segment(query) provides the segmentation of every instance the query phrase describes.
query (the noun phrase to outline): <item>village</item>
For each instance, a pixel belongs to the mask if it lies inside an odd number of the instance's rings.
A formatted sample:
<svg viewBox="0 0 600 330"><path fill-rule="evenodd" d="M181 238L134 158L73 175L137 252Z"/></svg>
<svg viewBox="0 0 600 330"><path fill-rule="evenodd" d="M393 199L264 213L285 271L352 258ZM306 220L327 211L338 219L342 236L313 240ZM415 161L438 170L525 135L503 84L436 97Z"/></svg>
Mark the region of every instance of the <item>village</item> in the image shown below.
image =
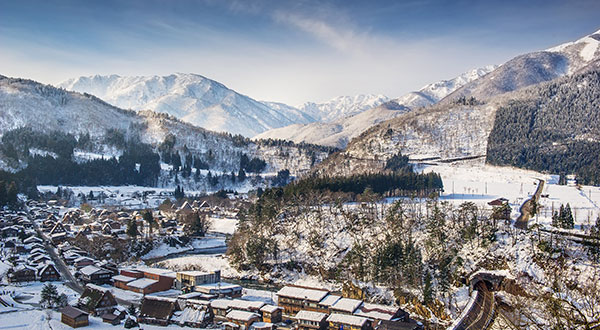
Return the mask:
<svg viewBox="0 0 600 330"><path fill-rule="evenodd" d="M191 218L200 223L206 218L216 219L235 216L236 206L212 206L206 201L186 201L177 206L166 203L153 211L137 210L78 209L62 207L58 201L53 200L45 202L29 201L22 211L2 211L0 224L2 237L2 285L0 299L0 314L36 309L51 309L63 325L73 327L121 325L127 328L174 325L193 328L219 328L229 330L256 329L285 329L316 330L348 328L354 330L387 329L391 330L422 329L421 324L409 318L409 314L399 307L369 303L346 294L318 287L291 285L274 287L272 292L251 290L222 278L220 269L177 270L148 266L142 262L130 263L128 259L154 260L165 255L213 250L224 251L225 237L231 230L208 234L206 228L200 230L203 237L194 237L188 228L195 223L185 220ZM28 289L41 291L39 301L28 304L27 294L21 294ZM54 292L49 299L47 292Z"/></svg>

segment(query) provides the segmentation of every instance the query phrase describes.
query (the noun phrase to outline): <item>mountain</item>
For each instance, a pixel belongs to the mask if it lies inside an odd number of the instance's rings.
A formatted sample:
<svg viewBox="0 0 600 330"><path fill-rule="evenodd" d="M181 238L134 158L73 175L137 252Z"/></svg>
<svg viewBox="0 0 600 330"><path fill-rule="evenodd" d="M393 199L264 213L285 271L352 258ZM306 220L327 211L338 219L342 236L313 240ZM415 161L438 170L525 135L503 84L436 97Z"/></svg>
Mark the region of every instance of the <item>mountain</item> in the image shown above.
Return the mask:
<svg viewBox="0 0 600 330"><path fill-rule="evenodd" d="M445 80L427 85L418 91L411 92L399 98L387 101L369 109L349 117L345 117L327 122L317 122L303 125L298 124L270 130L258 135L253 139L273 138L293 141L297 143L303 142L340 148L344 148L351 139L359 135L370 127L400 115L411 110L433 104L458 88L488 73L497 67L488 65L487 67L471 70L451 80ZM376 102L372 102L367 104L376 104L385 98L381 98ZM306 108L302 108L305 112L309 112Z"/></svg>
<svg viewBox="0 0 600 330"><path fill-rule="evenodd" d="M546 50L524 54L516 57L503 64L498 68L486 76L468 83L446 97L441 103L449 103L461 97L474 97L480 100L486 100L497 95L517 90L524 87L555 79L562 76L571 74L587 66L600 56L600 30L573 42L568 42Z"/></svg>
<svg viewBox="0 0 600 330"><path fill-rule="evenodd" d="M194 126L169 115L146 110L137 112L118 108L92 95L73 92L29 80L0 76L0 135L2 139L0 146L0 168L15 171L25 168L35 155L52 155L61 154L52 149L68 149L67 155L77 162L84 162L89 159L108 159L120 156L127 152L135 153L140 150L129 150L131 145L143 147L147 144L153 153L160 154L161 167L169 168L166 156L179 155L184 164L193 158L202 164L202 168L214 174L236 172L240 170L242 156L265 162L264 172L273 172L288 168L293 176L305 172L316 163L326 158L330 151L321 147L306 145L301 146L277 141L264 141L254 142L246 138L224 133L218 133ZM158 185L171 186L175 183L187 184L194 189L208 189L203 176L197 183L174 177L172 171L163 170ZM74 141L74 145L69 146L57 145L56 140ZM19 148L26 151L24 156L17 153Z"/></svg>
<svg viewBox="0 0 600 330"><path fill-rule="evenodd" d="M236 92L217 82L197 74L186 74L179 73L166 76L145 76L123 77L117 75L81 77L68 80L58 86L65 89L94 95L115 106L126 109L138 110L151 110L172 115L182 120L210 130L235 134L239 134L250 137L270 129L297 123L306 123L313 122L314 118L299 110L291 107L281 106L273 107Z"/></svg>
<svg viewBox="0 0 600 330"><path fill-rule="evenodd" d="M517 56L490 73L464 86L432 106L411 111L372 127L350 142L345 150L334 155L318 166L314 171L330 175L377 171L384 168L386 160L396 154L401 153L414 159L480 157L491 163L567 173L575 172L587 182L600 182L600 177L594 170L600 162L596 156L600 151L600 146L595 144L600 138L597 128L598 106L598 88L597 75L600 70L600 53L598 45L600 36L597 32L589 36L545 51ZM556 64L563 63L559 71Z"/></svg>
<svg viewBox="0 0 600 330"><path fill-rule="evenodd" d="M337 97L323 103L308 102L302 105L299 110L310 115L317 120L321 122L329 122L358 114L364 111L378 106L388 101L388 97L383 95L365 94L367 95L345 96Z"/></svg>

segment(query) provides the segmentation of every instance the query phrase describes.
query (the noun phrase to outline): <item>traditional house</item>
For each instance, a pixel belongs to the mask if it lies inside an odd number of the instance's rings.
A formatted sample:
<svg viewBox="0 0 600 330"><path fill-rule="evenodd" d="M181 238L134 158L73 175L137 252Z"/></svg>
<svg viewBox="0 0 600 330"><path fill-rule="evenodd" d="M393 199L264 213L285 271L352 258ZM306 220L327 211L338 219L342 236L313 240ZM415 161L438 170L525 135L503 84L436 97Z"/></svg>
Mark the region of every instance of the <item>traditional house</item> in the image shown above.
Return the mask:
<svg viewBox="0 0 600 330"><path fill-rule="evenodd" d="M23 243L28 244L38 243L41 244L43 243L43 240L40 238L35 236L31 236L23 240Z"/></svg>
<svg viewBox="0 0 600 330"><path fill-rule="evenodd" d="M256 313L245 311L236 310L232 310L226 315L227 321L236 324L245 329L249 329L252 324L256 322L260 321L260 315Z"/></svg>
<svg viewBox="0 0 600 330"><path fill-rule="evenodd" d="M371 327L371 322L368 318L352 315L339 314L335 313L330 315L327 319L329 326L329 330L337 330L341 329L354 330L369 330Z"/></svg>
<svg viewBox="0 0 600 330"><path fill-rule="evenodd" d="M50 237L51 236L54 234L62 233L66 233L67 231L63 224L61 222L57 222L52 228L49 233Z"/></svg>
<svg viewBox="0 0 600 330"><path fill-rule="evenodd" d="M81 276L81 280L85 283L101 284L105 284L110 282L111 275L112 275L110 271L97 267L93 265L89 265L80 269Z"/></svg>
<svg viewBox="0 0 600 330"><path fill-rule="evenodd" d="M92 265L95 263L94 259L88 257L82 256L83 257L76 258L73 263L75 267L79 269L87 266Z"/></svg>
<svg viewBox="0 0 600 330"><path fill-rule="evenodd" d="M36 269L30 266L24 265L18 265L10 270L7 277L9 282L13 283L20 282L30 282L36 280Z"/></svg>
<svg viewBox="0 0 600 330"><path fill-rule="evenodd" d="M210 306L212 310L215 320L223 321L227 320L226 316L230 309L229 304L231 300L227 299L217 299L210 301Z"/></svg>
<svg viewBox="0 0 600 330"><path fill-rule="evenodd" d="M84 291L81 295L78 302L78 307L85 310L93 315L100 316L106 314L112 313L117 305L116 299L115 298L110 290L93 284L87 284Z"/></svg>
<svg viewBox="0 0 600 330"><path fill-rule="evenodd" d="M274 326L272 323L264 322L256 322L251 325L250 330L273 330Z"/></svg>
<svg viewBox="0 0 600 330"><path fill-rule="evenodd" d="M61 322L74 328L81 327L89 325L88 313L85 312L77 308L71 306L67 306L61 309Z"/></svg>
<svg viewBox="0 0 600 330"><path fill-rule="evenodd" d="M37 269L37 275L38 279L42 282L47 281L56 281L60 280L60 275L56 268L54 264L48 263L46 264L40 265Z"/></svg>
<svg viewBox="0 0 600 330"><path fill-rule="evenodd" d="M290 318L297 314L300 310L314 311L321 312L322 310L319 306L319 302L329 294L329 290L289 285L284 287L277 292L278 300L278 305L283 308L283 318Z"/></svg>
<svg viewBox="0 0 600 330"><path fill-rule="evenodd" d="M341 298L334 303L330 308L329 314L335 313L351 315L364 303L360 300L348 298Z"/></svg>
<svg viewBox="0 0 600 330"><path fill-rule="evenodd" d="M323 330L327 329L328 325L327 319L328 315L326 313L310 311L300 310L294 318L298 323L297 330Z"/></svg>
<svg viewBox="0 0 600 330"><path fill-rule="evenodd" d="M277 306L271 305L265 305L260 308L260 312L262 313L262 321L268 323L277 323L282 322L282 308Z"/></svg>
<svg viewBox="0 0 600 330"><path fill-rule="evenodd" d="M181 300L179 300L180 307L181 311L174 312L174 316L172 318L172 322L183 326L201 328L205 328L212 320L212 313L210 312L209 303L206 301L190 300L185 300L182 306Z"/></svg>
<svg viewBox="0 0 600 330"><path fill-rule="evenodd" d="M174 312L178 310L178 305L176 299L145 296L142 301L138 321L139 323L154 324L164 326L168 325Z"/></svg>
<svg viewBox="0 0 600 330"><path fill-rule="evenodd" d="M121 323L121 318L117 315L113 313L106 313L102 315L102 319L104 323L107 323L113 325L117 325Z"/></svg>
<svg viewBox="0 0 600 330"><path fill-rule="evenodd" d="M231 309L238 310L248 311L250 312L259 313L261 308L266 305L264 302L260 301L251 301L239 299L234 299L229 301L229 306Z"/></svg>

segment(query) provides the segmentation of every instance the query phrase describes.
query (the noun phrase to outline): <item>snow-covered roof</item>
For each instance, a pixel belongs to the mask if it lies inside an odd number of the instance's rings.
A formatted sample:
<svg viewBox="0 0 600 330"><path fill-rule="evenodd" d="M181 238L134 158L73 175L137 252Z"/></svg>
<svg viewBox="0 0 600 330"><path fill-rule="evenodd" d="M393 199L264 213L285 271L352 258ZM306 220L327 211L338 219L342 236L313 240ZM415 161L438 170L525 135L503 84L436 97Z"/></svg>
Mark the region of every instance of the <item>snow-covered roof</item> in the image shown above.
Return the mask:
<svg viewBox="0 0 600 330"><path fill-rule="evenodd" d="M122 275L117 275L112 277L112 279L115 281L125 282L126 283L136 280L136 278Z"/></svg>
<svg viewBox="0 0 600 330"><path fill-rule="evenodd" d="M210 306L214 308L221 309L228 309L230 304L231 300L227 299L215 299L210 302Z"/></svg>
<svg viewBox="0 0 600 330"><path fill-rule="evenodd" d="M181 271L177 273L180 274L188 276L194 276L192 277L207 275L213 274L213 272L197 271Z"/></svg>
<svg viewBox="0 0 600 330"><path fill-rule="evenodd" d="M329 306L329 307L336 303L336 302L342 298L341 296L335 295L329 294L331 295L326 296L324 299L319 302L319 304L325 306Z"/></svg>
<svg viewBox="0 0 600 330"><path fill-rule="evenodd" d="M136 288L141 289L147 288L147 287L156 283L159 281L147 278L141 278L127 283L127 286Z"/></svg>
<svg viewBox="0 0 600 330"><path fill-rule="evenodd" d="M109 290L111 289L103 287L90 283L89 283L85 286L91 289L103 292L111 291Z"/></svg>
<svg viewBox="0 0 600 330"><path fill-rule="evenodd" d="M341 298L335 303L331 306L332 309L349 313L353 313L363 302L360 300L348 298Z"/></svg>
<svg viewBox="0 0 600 330"><path fill-rule="evenodd" d="M399 309L398 307L383 305L378 304L364 303L359 309L354 312L355 315L365 317L372 319L383 320L392 320L392 319L398 311Z"/></svg>
<svg viewBox="0 0 600 330"><path fill-rule="evenodd" d="M300 320L305 320L319 322L323 321L327 316L328 315L324 313L311 311L301 310L296 314L295 319Z"/></svg>
<svg viewBox="0 0 600 330"><path fill-rule="evenodd" d="M100 271L104 271L104 270L93 265L89 265L82 268L81 268L80 272L85 275L88 276Z"/></svg>
<svg viewBox="0 0 600 330"><path fill-rule="evenodd" d="M328 290L320 289L315 289L307 288L292 286L285 286L277 292L277 296L282 296L318 302L322 300L325 296L329 294Z"/></svg>
<svg viewBox="0 0 600 330"><path fill-rule="evenodd" d="M255 318L260 318L260 315L256 313L244 311L236 310L231 310L226 316L227 319L230 319L242 321L249 321Z"/></svg>
<svg viewBox="0 0 600 330"><path fill-rule="evenodd" d="M145 267L137 267L135 270L152 274L169 277L175 278L177 274L173 271L166 269L159 268Z"/></svg>
<svg viewBox="0 0 600 330"><path fill-rule="evenodd" d="M237 309L252 309L257 310L264 306L267 303L265 303L261 301L248 301L239 299L235 299L230 301L229 306L230 308Z"/></svg>
<svg viewBox="0 0 600 330"><path fill-rule="evenodd" d="M360 327L364 325L368 320L367 318L358 316L341 314L333 313L327 319L327 321L335 323L340 323Z"/></svg>
<svg viewBox="0 0 600 330"><path fill-rule="evenodd" d="M274 305L270 305L269 304L262 306L260 309L261 312L272 313L283 308Z"/></svg>

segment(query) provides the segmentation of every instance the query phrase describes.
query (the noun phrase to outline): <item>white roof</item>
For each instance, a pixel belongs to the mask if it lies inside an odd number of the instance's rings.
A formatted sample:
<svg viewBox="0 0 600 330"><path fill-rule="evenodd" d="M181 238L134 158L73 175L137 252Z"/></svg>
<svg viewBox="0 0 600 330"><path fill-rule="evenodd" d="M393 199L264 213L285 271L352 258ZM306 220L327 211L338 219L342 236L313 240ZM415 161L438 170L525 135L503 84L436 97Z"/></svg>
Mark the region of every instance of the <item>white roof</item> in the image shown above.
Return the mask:
<svg viewBox="0 0 600 330"><path fill-rule="evenodd" d="M102 269L97 267L93 265L89 265L82 268L81 268L80 272L83 274L88 276L93 274L99 271L102 271Z"/></svg>
<svg viewBox="0 0 600 330"><path fill-rule="evenodd" d="M115 281L126 282L130 282L136 280L136 278L122 275L117 275L112 277L112 279Z"/></svg>
<svg viewBox="0 0 600 330"><path fill-rule="evenodd" d="M265 303L261 301L248 301L239 299L235 299L230 301L229 306L230 308L237 309L255 309L257 310L264 306L267 303Z"/></svg>
<svg viewBox="0 0 600 330"><path fill-rule="evenodd" d="M331 306L343 297L337 295L333 295L329 294L331 295L326 296L323 300L319 302L320 305L329 306Z"/></svg>
<svg viewBox="0 0 600 330"><path fill-rule="evenodd" d="M399 309L398 307L377 304L365 303L354 313L356 315L379 320L392 320L392 319Z"/></svg>
<svg viewBox="0 0 600 330"><path fill-rule="evenodd" d="M350 313L353 313L363 302L360 300L348 298L341 298L335 303L331 306L332 309Z"/></svg>
<svg viewBox="0 0 600 330"><path fill-rule="evenodd" d="M177 274L173 271L166 269L159 268L145 267L137 267L135 270L142 272L145 272L153 274L158 275L175 278Z"/></svg>
<svg viewBox="0 0 600 330"><path fill-rule="evenodd" d="M142 278L135 280L128 283L127 282L127 286L134 287L134 288L143 289L153 284L158 283L158 281L152 279L146 278Z"/></svg>
<svg viewBox="0 0 600 330"><path fill-rule="evenodd" d="M188 276L192 276L196 277L197 276L208 275L213 274L213 272L197 271L181 271L177 273L180 274L182 274Z"/></svg>
<svg viewBox="0 0 600 330"><path fill-rule="evenodd" d="M283 308L273 305L271 305L267 304L260 308L260 311L270 313L272 313Z"/></svg>
<svg viewBox="0 0 600 330"><path fill-rule="evenodd" d="M248 312L247 311L231 310L226 316L227 319L230 319L242 321L249 321L254 318L260 318L260 315L256 313Z"/></svg>
<svg viewBox="0 0 600 330"><path fill-rule="evenodd" d="M96 290L103 292L110 291L110 289L106 288L90 283L89 283L85 286L91 289Z"/></svg>
<svg viewBox="0 0 600 330"><path fill-rule="evenodd" d="M359 326L359 327L365 324L368 320L367 318L358 316L341 314L333 313L326 319L330 322L336 323L340 323L355 326Z"/></svg>
<svg viewBox="0 0 600 330"><path fill-rule="evenodd" d="M301 310L296 314L295 319L300 320L305 320L319 322L323 321L327 316L328 315L324 313L311 311Z"/></svg>
<svg viewBox="0 0 600 330"><path fill-rule="evenodd" d="M228 309L230 304L231 300L227 299L215 299L210 302L210 306L214 308L223 309Z"/></svg>
<svg viewBox="0 0 600 330"><path fill-rule="evenodd" d="M285 286L277 292L277 295L299 299L304 299L317 302L321 301L325 296L329 294L328 290L311 289L292 286Z"/></svg>

